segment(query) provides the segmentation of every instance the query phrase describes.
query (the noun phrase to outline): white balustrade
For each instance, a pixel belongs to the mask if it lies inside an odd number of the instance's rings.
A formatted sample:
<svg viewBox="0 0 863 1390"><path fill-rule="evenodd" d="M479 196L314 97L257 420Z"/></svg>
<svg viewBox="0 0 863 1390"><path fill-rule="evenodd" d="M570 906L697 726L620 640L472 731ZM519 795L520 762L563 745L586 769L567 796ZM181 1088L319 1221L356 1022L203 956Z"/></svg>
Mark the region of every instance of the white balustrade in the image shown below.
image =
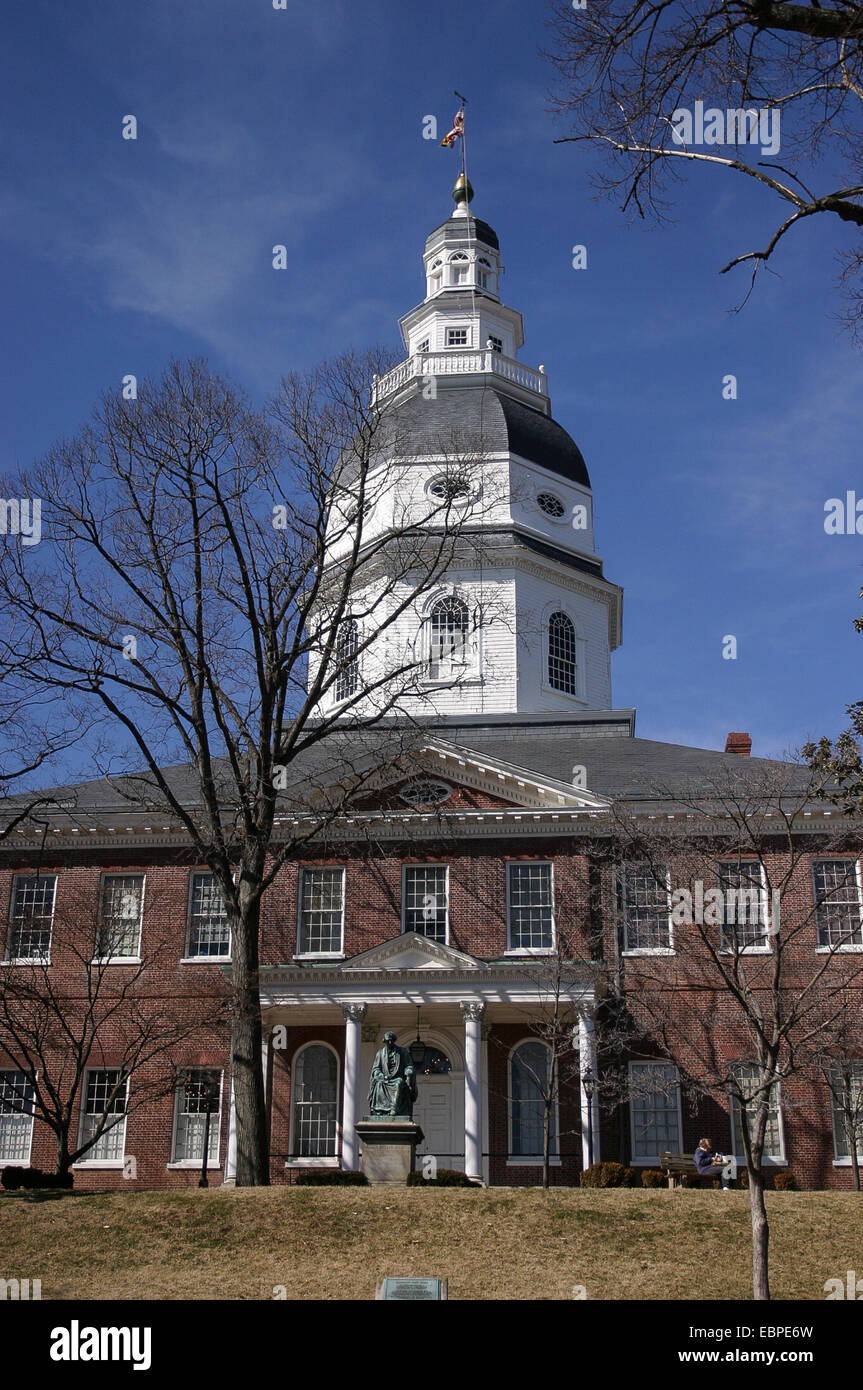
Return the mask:
<svg viewBox="0 0 863 1390"><path fill-rule="evenodd" d="M373 400L380 401L391 395L413 378L485 374L495 375L543 396L548 396L547 375L542 371L537 371L490 349L483 350L455 351L415 354L383 376L374 381Z"/></svg>

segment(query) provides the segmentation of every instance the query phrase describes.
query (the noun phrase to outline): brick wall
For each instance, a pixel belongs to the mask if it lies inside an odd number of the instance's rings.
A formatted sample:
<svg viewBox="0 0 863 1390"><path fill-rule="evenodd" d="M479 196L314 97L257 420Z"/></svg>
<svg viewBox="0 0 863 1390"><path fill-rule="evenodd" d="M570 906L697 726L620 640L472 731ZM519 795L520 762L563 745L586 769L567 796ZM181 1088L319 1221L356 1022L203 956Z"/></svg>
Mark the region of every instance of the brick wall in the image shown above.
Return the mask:
<svg viewBox="0 0 863 1390"><path fill-rule="evenodd" d="M729 1061L751 1059L753 1046L731 996L695 936L678 936L675 956L618 958L610 869L598 869L605 912L591 916L588 843L576 840L431 839L420 843L352 846L342 842L283 868L266 896L262 918L262 963L290 963L296 949L298 878L301 864L342 863L346 868L345 951L351 956L392 938L401 930L402 863L440 862L450 864L451 946L481 958L501 958L506 948L506 863L509 858L550 859L554 864L557 921L570 938L576 959L602 954L610 968L616 968L632 1014L645 1034L634 1055L650 1056L663 1035L683 1072L712 1089L706 1096L693 1084L683 1091L684 1148L691 1150L705 1131L724 1149L730 1142L727 1099L720 1081ZM146 872L143 951L148 963L142 986L155 1008L184 1017L208 1001L214 1009L229 989L218 963L184 963L191 860L166 851L94 850L84 847L42 860L39 871L59 874L50 974L55 988L78 998L87 975L81 963L83 939L95 932L102 872ZM801 1186L849 1188L851 1167L834 1167L830 1097L824 1077L816 1075L792 1077L781 1087L787 1163ZM138 1186L182 1186L197 1181L197 1172L169 1170L174 1097L154 1094L128 1115L126 1153L136 1158ZM802 990L823 958L816 955L809 865L801 863L783 897L783 928L800 927L786 954L789 998ZM493 1182L533 1181L529 1171L506 1168L506 1057L514 1026L493 1021L489 1057L489 1116ZM312 1036L307 1030L290 1029L290 1048L273 1054L272 1093L273 1181L284 1181L289 1144L290 1064L297 1047ZM174 1065L225 1068L220 1159L226 1147L229 1049L227 1023L199 1029L172 1050ZM862 957L851 952L826 961L823 988L826 1001L846 991L857 1019L863 1019L863 979L856 979ZM622 1105L601 1114L601 1156L629 1160L629 1107ZM0 928L5 932L14 870L34 871L34 856L26 856L0 872ZM53 1168L54 1138L39 1121L34 1128L32 1165ZM80 1187L118 1187L127 1182L117 1170L83 1170L77 1180ZM109 1066L120 1060L120 1038L106 1029L91 1064ZM582 1162L576 1142L570 1156L562 1134L564 1161L553 1180L572 1181ZM343 1028L314 1029L314 1036L331 1042L342 1058ZM767 956L745 962L752 979L763 968L765 991L773 961ZM107 966L107 978L123 979L133 966ZM777 847L770 869L780 875L787 864Z"/></svg>

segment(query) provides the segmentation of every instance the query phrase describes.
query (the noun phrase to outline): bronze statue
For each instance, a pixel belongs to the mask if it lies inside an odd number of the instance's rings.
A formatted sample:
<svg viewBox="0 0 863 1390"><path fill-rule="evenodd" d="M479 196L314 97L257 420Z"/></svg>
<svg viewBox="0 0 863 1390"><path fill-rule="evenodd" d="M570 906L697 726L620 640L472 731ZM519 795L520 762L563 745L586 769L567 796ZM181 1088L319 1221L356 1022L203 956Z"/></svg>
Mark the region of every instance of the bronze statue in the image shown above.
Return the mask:
<svg viewBox="0 0 863 1390"><path fill-rule="evenodd" d="M383 1046L376 1053L372 1067L368 1101L370 1116L412 1120L413 1103L417 1098L417 1085L415 1067L407 1049L397 1045L395 1032L389 1031L384 1034Z"/></svg>

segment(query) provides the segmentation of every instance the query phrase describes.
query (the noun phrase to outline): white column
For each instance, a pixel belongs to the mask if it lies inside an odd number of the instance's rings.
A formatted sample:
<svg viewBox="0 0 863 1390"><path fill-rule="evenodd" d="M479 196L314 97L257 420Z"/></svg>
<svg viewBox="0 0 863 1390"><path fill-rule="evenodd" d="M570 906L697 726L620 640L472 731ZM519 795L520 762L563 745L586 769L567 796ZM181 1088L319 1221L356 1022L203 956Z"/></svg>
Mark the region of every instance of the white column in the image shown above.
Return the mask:
<svg viewBox="0 0 863 1390"><path fill-rule="evenodd" d="M347 1170L356 1171L359 1167L359 1145L355 1126L359 1116L359 1085L361 1026L367 1010L367 1005L363 1003L342 1004L345 1021L345 1042L343 1080L342 1129L342 1167Z"/></svg>
<svg viewBox="0 0 863 1390"><path fill-rule="evenodd" d="M465 1022L465 1172L468 1177L482 1180L482 1058L481 1021L486 1006L481 1000L463 1001L460 1006Z"/></svg>
<svg viewBox="0 0 863 1390"><path fill-rule="evenodd" d="M236 1110L233 1080L232 1076L230 1086L229 1119L226 1156L223 1174L223 1185L236 1186L237 1136Z"/></svg>
<svg viewBox="0 0 863 1390"><path fill-rule="evenodd" d="M589 1166L591 1155L591 1135L593 1139L592 1148L592 1158L594 1163L599 1160L598 1096L595 1091L592 1101L588 1100L584 1087L580 1086L581 1098L582 1156L584 1169ZM578 1032L579 1036L579 1069L582 1078L589 1068L593 1076L597 1077L597 1066L594 1023L591 1017L582 1012L579 1016Z"/></svg>

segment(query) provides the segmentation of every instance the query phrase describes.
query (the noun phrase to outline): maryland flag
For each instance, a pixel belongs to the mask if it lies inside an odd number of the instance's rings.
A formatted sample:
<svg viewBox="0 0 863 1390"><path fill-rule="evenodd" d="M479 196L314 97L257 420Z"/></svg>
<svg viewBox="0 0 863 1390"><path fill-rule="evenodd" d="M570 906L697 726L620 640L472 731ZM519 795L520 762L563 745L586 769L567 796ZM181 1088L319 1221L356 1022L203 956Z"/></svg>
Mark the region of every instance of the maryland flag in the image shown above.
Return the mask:
<svg viewBox="0 0 863 1390"><path fill-rule="evenodd" d="M461 108L453 118L453 127L441 141L441 147L451 147L455 145L457 138L464 136L464 112Z"/></svg>

